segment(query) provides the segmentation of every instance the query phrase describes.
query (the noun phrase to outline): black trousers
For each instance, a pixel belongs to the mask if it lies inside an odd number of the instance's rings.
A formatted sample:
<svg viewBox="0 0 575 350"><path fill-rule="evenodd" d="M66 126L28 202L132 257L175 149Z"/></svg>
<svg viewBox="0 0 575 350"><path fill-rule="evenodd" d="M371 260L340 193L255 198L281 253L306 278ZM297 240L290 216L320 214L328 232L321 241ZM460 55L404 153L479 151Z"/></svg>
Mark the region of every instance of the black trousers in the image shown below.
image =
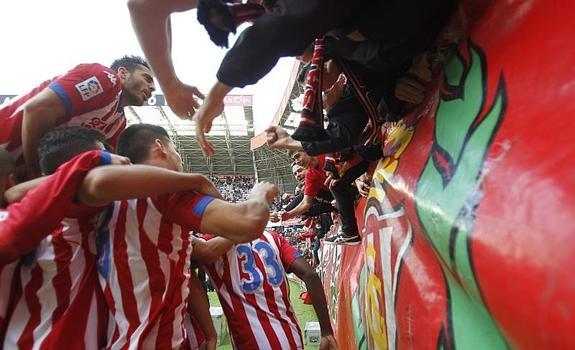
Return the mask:
<svg viewBox="0 0 575 350"><path fill-rule="evenodd" d="M349 236L358 234L357 221L355 215L355 196L358 190L352 184L356 179L368 170L370 162L365 160L351 168L344 174L340 180L332 190L332 192L336 200L340 216L342 230L344 234Z"/></svg>

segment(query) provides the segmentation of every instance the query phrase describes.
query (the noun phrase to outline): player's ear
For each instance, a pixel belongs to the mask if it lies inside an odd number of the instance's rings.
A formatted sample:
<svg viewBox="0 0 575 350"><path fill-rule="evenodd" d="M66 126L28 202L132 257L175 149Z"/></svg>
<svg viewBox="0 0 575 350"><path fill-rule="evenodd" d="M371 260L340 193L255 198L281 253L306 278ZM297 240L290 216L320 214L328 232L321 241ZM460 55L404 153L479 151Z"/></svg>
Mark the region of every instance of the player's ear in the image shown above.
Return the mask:
<svg viewBox="0 0 575 350"><path fill-rule="evenodd" d="M162 156L167 156L167 148L164 144L161 139L155 139L154 142L154 148L162 154Z"/></svg>
<svg viewBox="0 0 575 350"><path fill-rule="evenodd" d="M126 80L129 76L129 71L124 67L119 67L117 73L120 78L122 82Z"/></svg>

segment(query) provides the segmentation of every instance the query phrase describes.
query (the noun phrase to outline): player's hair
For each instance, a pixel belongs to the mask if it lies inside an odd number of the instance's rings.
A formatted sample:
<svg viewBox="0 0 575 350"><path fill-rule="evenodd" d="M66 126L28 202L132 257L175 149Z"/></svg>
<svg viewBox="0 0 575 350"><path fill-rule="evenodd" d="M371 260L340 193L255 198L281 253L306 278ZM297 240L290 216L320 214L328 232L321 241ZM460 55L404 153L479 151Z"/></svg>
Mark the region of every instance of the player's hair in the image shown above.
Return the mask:
<svg viewBox="0 0 575 350"><path fill-rule="evenodd" d="M56 128L48 131L41 139L38 146L38 151L39 163L41 171L44 175L52 174L62 164L79 154L87 151L100 149L98 142L105 146L107 145L105 136L100 130L81 127L66 127L64 128Z"/></svg>
<svg viewBox="0 0 575 350"><path fill-rule="evenodd" d="M150 69L150 67L146 60L141 57L134 55L127 55L115 60L112 64L110 68L117 72L120 67L126 68L130 73L134 71L140 65L144 66Z"/></svg>
<svg viewBox="0 0 575 350"><path fill-rule="evenodd" d="M9 152L4 148L0 147L0 181L5 178L14 173L15 169L15 162L13 158Z"/></svg>
<svg viewBox="0 0 575 350"><path fill-rule="evenodd" d="M125 129L122 133L119 138L117 149L118 154L128 157L132 163L136 164L144 162L149 157L150 147L157 138L167 143L171 141L169 135L165 129L159 126L148 124L134 124Z"/></svg>

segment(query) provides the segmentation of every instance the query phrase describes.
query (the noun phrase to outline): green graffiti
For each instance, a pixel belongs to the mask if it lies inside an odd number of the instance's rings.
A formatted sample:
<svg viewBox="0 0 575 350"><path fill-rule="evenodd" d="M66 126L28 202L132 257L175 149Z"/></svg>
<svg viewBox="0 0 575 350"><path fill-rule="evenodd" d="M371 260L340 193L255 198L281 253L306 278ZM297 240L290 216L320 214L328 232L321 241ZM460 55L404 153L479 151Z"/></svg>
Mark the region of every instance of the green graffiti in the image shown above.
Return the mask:
<svg viewBox="0 0 575 350"><path fill-rule="evenodd" d="M475 212L481 198L481 181L482 169L489 146L503 118L506 102L504 79L500 77L495 99L490 107L486 110L486 60L480 48L470 43L466 57L455 56L444 71L448 90L441 98L436 115L434 140L428 160L416 187L416 209L424 230L441 261L448 290L448 319L450 323L447 337L454 347L476 349L480 347L491 349L506 348L506 343L482 301L480 288L475 277L470 242L475 220Z"/></svg>
<svg viewBox="0 0 575 350"><path fill-rule="evenodd" d="M364 287L367 283L366 279L366 275L367 271L363 268L360 274L360 281L356 290L353 295L351 304L355 338L357 346L357 350L368 350L368 344L365 333L365 329L362 318L362 309L363 311L361 300L363 297L365 292Z"/></svg>

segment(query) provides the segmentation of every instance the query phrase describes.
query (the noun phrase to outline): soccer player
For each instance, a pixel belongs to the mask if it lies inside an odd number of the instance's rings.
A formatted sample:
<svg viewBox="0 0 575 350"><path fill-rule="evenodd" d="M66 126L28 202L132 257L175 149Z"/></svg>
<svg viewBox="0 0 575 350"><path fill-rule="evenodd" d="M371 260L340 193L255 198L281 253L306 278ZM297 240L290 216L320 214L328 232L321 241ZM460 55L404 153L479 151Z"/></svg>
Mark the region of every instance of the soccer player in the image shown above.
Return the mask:
<svg viewBox="0 0 575 350"><path fill-rule="evenodd" d="M105 324L108 314L97 280L95 246L95 222L103 208L115 199L142 197L186 189L202 190L205 185L210 183L205 177L191 174L183 174L155 167L141 166L109 166L87 172L90 168L113 159L109 153L99 151L104 149L104 135L97 130L78 127L53 129L45 135L39 148L40 162L43 172L48 174L59 168L56 172L35 189L30 191L21 202L8 207L9 216L0 226L0 266L36 248L21 260L19 271L22 293L11 305L13 309L3 343L4 348L35 348L98 349L105 345ZM81 152L89 150L67 163L57 168L61 163ZM55 221L57 227L51 230Z"/></svg>
<svg viewBox="0 0 575 350"><path fill-rule="evenodd" d="M108 144L115 146L118 135L127 126L123 108L130 105L141 106L151 95L155 88L152 72L145 60L136 56L125 56L112 63L111 68L96 63L79 65L64 74L45 81L26 94L11 100L9 104L0 107L0 147L6 148L16 160L20 172L26 171L28 179L39 176L39 168L36 148L41 137L49 130L58 126L79 126L98 129L105 133Z"/></svg>
<svg viewBox="0 0 575 350"><path fill-rule="evenodd" d="M291 246L283 237L273 232L264 231L258 238L248 243L234 245L223 255L213 263L204 265L214 285L226 316L235 349L303 349L301 332L290 302L287 272L292 272L305 282L320 324L322 337L320 349L337 349L337 344L334 337L320 279L317 274L296 249Z"/></svg>
<svg viewBox="0 0 575 350"><path fill-rule="evenodd" d="M267 183L258 183L252 190L247 200L240 203L229 203L217 198L200 195L194 192L182 192L168 195L114 202L114 209L107 213L105 224L99 234L99 268L101 285L114 320L113 328L109 335L107 348L177 349L184 344L185 338L183 322L188 294L190 259L192 248L192 239L190 231L207 232L223 236L237 242L251 241L262 232L268 221L270 204L277 193L276 187ZM182 171L182 161L166 131L162 127L146 124L136 124L127 128L119 138L118 153L128 157L134 164L144 164Z"/></svg>

